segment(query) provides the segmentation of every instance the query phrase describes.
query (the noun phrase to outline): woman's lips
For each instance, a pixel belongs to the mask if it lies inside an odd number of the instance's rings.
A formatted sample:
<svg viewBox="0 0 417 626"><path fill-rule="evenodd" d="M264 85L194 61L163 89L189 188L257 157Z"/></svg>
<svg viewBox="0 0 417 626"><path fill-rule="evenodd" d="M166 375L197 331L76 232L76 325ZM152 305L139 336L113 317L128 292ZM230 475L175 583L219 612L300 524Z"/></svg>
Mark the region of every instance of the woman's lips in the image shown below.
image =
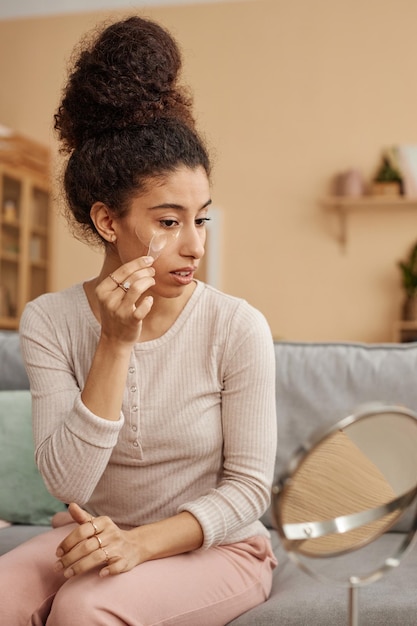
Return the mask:
<svg viewBox="0 0 417 626"><path fill-rule="evenodd" d="M183 285L187 285L191 282L192 282L194 276L195 268L186 268L188 269L183 269L170 272L170 273L174 278L177 283Z"/></svg>

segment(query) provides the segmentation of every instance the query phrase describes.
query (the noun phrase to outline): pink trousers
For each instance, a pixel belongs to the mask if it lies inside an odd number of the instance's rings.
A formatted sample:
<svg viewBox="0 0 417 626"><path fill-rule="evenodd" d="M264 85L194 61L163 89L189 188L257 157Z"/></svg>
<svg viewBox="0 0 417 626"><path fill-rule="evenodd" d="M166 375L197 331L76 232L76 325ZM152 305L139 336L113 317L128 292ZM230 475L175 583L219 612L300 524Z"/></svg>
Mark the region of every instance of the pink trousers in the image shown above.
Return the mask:
<svg viewBox="0 0 417 626"><path fill-rule="evenodd" d="M267 538L258 536L242 542L200 550L172 557L146 562L125 573L100 579L96 570L67 580L53 569L57 544L69 533L70 526L64 526L38 536L0 557L0 623L9 626L223 626L244 612L266 600L270 593L272 574L276 561Z"/></svg>

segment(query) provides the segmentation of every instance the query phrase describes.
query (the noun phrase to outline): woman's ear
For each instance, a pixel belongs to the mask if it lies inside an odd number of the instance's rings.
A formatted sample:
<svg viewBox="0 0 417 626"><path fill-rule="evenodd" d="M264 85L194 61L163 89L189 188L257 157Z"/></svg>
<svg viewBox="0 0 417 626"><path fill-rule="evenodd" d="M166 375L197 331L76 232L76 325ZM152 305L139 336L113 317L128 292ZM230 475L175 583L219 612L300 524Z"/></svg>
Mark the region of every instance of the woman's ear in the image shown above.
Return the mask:
<svg viewBox="0 0 417 626"><path fill-rule="evenodd" d="M114 230L114 221L113 216L107 205L101 202L95 202L90 211L90 216L94 224L99 235L106 241L112 243L116 242L116 234Z"/></svg>

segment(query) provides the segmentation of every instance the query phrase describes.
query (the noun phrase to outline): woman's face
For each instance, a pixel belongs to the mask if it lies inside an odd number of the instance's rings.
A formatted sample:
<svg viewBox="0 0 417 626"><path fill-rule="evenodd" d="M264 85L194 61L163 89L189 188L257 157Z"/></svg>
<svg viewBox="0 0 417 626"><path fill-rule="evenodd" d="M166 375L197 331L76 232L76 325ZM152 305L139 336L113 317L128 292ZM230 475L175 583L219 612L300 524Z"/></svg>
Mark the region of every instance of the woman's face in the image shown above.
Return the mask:
<svg viewBox="0 0 417 626"><path fill-rule="evenodd" d="M116 223L117 247L120 258L123 263L148 253L156 258L154 263L156 284L150 291L165 296L175 295L192 282L200 261L203 255L206 236L206 223L208 219L208 208L211 203L209 183L205 170L201 167L191 169L183 166L174 172L149 180L146 189L132 201L129 213Z"/></svg>

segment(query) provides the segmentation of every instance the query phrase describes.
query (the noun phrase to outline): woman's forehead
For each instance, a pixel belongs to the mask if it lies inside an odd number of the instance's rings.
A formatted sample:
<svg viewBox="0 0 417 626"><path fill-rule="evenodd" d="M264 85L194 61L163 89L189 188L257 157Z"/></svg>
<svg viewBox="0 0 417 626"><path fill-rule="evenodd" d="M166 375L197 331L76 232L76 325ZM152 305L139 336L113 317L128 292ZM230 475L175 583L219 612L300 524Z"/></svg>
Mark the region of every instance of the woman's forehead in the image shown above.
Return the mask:
<svg viewBox="0 0 417 626"><path fill-rule="evenodd" d="M210 204L210 187L208 178L205 170L201 167L191 169L184 166L172 172L159 176L148 179L146 186L134 199L135 206L142 206L149 209L158 208L165 208L182 209L199 207L202 208Z"/></svg>

